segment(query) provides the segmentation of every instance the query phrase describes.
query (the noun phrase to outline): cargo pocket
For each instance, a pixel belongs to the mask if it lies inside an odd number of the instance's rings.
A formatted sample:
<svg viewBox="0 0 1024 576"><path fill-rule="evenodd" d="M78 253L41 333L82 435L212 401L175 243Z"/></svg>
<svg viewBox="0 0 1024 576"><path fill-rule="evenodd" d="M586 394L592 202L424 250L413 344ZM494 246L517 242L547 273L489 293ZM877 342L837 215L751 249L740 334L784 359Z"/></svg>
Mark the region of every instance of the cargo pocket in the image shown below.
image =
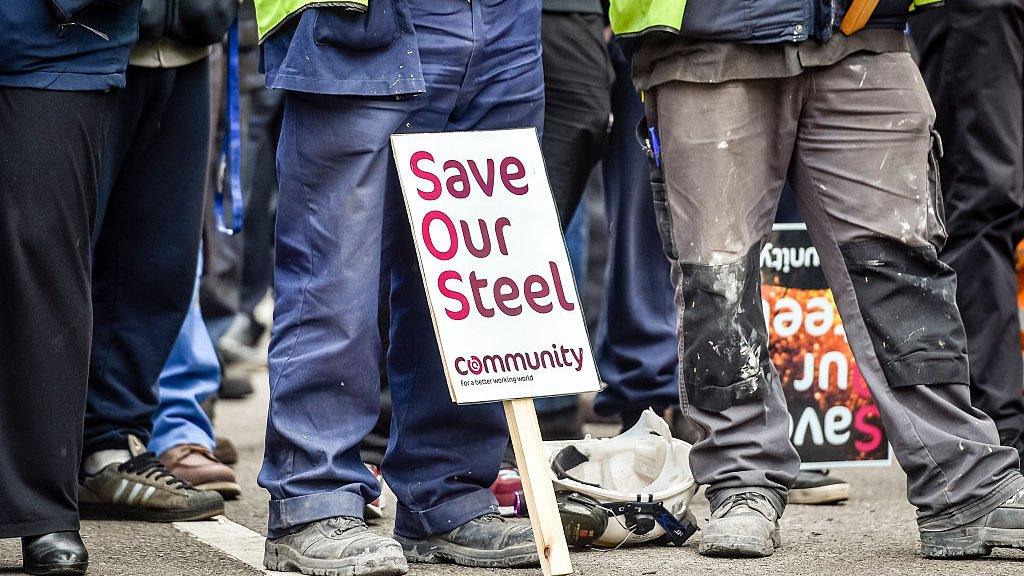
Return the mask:
<svg viewBox="0 0 1024 576"><path fill-rule="evenodd" d="M938 132L932 129L929 153L928 180L929 188L928 192L930 202L928 210L929 240L940 252L944 246L947 238L943 194L941 182L940 161L944 154L941 137Z"/></svg>
<svg viewBox="0 0 1024 576"><path fill-rule="evenodd" d="M364 51L383 49L389 47L397 40L400 30L393 0L372 0L366 12L342 8L317 8L314 26L314 37L317 45Z"/></svg>
<svg viewBox="0 0 1024 576"><path fill-rule="evenodd" d="M667 257L673 261L678 259L678 252L674 241L672 216L667 197L667 190L658 149L652 144L653 135L646 118L642 118L636 127L635 135L649 163L650 177L652 196L657 228L662 241L662 247Z"/></svg>
<svg viewBox="0 0 1024 576"><path fill-rule="evenodd" d="M931 245L912 247L890 239L873 239L840 246L852 282L858 305L882 371L890 387L938 384L968 384L968 374L965 333L955 300L956 280L954 271L938 259L935 248Z"/></svg>

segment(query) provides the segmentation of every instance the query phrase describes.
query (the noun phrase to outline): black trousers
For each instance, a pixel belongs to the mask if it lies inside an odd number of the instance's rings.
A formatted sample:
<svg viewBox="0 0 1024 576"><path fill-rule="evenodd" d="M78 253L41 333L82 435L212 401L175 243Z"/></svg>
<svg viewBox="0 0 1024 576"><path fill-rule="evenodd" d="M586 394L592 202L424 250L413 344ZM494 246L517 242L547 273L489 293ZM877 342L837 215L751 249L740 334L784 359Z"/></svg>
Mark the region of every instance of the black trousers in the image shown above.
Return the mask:
<svg viewBox="0 0 1024 576"><path fill-rule="evenodd" d="M912 20L912 33L920 55L920 64L937 110L936 128L944 141L945 154L941 166L949 238L941 256L957 273L959 281L957 299L968 337L972 402L996 422L1002 440L1010 440L1024 428L1024 366L1022 362L1014 248L1024 234L1021 219L1024 206L1024 90L1022 86L1024 63L1024 0L956 0L942 10L930 11Z"/></svg>
<svg viewBox="0 0 1024 576"><path fill-rule="evenodd" d="M84 414L92 323L90 295L89 245L106 128L115 93L50 91L0 87L0 275L0 505L0 539L78 529L77 477L82 447L82 419Z"/></svg>
<svg viewBox="0 0 1024 576"><path fill-rule="evenodd" d="M554 12L544 11L542 17L542 39L545 88L545 109L542 153L563 229L568 225L582 197L589 176L601 157L608 134L612 84L614 76L606 42L603 36L604 22L600 15Z"/></svg>
<svg viewBox="0 0 1024 576"><path fill-rule="evenodd" d="M204 59L181 68L153 69L129 66L126 89L120 92L110 127L108 152L104 161L97 234L95 241L93 286L94 334L85 427L85 452L124 447L129 433L147 443L151 435L153 415L158 405L157 380L175 342L191 301L200 242L209 124L208 61Z"/></svg>

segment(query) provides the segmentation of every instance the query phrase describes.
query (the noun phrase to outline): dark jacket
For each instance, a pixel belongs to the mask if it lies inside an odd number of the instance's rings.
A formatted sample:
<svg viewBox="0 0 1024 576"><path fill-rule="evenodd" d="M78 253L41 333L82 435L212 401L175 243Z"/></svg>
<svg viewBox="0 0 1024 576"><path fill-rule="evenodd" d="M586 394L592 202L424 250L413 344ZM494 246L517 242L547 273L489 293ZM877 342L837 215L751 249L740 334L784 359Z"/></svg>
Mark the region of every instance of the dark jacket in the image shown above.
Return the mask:
<svg viewBox="0 0 1024 576"><path fill-rule="evenodd" d="M681 10L677 0L612 0L611 13L613 27L617 33L626 35L652 31L677 31L681 36L697 39L754 43L800 42L811 38L826 41L835 34L851 0L689 0ZM904 29L911 11L941 5L940 0L880 0L867 27ZM674 13L677 19L673 22L664 15ZM646 18L649 14L658 14L658 17ZM681 26L677 27L681 12Z"/></svg>
<svg viewBox="0 0 1024 576"><path fill-rule="evenodd" d="M124 86L126 69L130 50L136 39L141 0L0 0L0 86L82 91L103 90Z"/></svg>

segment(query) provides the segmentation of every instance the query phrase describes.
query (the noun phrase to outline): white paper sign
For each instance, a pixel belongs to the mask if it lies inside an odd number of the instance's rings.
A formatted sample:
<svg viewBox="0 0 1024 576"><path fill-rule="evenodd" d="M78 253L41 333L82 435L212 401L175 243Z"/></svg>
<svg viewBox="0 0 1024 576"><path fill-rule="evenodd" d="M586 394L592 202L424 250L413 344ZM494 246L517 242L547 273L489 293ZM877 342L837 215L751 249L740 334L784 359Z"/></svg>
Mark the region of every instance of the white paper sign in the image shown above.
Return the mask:
<svg viewBox="0 0 1024 576"><path fill-rule="evenodd" d="M503 131L393 135L392 147L409 216L434 325L452 398L461 404L580 393L599 390L599 380L535 130L523 129Z"/></svg>

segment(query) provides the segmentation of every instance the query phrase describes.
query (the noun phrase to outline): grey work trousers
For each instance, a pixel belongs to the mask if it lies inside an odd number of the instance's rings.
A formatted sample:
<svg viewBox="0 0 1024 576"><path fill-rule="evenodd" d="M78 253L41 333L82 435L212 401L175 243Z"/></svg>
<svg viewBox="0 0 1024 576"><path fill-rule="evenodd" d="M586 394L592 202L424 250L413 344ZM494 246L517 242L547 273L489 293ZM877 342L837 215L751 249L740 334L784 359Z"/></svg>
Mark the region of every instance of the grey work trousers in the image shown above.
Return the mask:
<svg viewBox="0 0 1024 576"><path fill-rule="evenodd" d="M921 530L945 530L981 517L1024 487L1015 449L1001 447L993 421L970 405L964 330L955 302L956 276L935 254L945 237L936 165L941 146L931 130L935 115L927 90L909 53L855 54L827 67L810 68L794 77L704 84L677 81L658 85L648 99L648 119L660 133L662 170L654 170L654 199L666 251L672 261L679 320L681 394L686 415L706 432L690 453L696 480L706 485L713 509L731 494L753 490L769 496L781 514L800 462L788 437L789 417L777 374L768 357L767 334L760 298L759 254L774 217L781 189L788 175L841 314L858 365L875 398L896 457L908 475L908 498L917 508Z"/></svg>

